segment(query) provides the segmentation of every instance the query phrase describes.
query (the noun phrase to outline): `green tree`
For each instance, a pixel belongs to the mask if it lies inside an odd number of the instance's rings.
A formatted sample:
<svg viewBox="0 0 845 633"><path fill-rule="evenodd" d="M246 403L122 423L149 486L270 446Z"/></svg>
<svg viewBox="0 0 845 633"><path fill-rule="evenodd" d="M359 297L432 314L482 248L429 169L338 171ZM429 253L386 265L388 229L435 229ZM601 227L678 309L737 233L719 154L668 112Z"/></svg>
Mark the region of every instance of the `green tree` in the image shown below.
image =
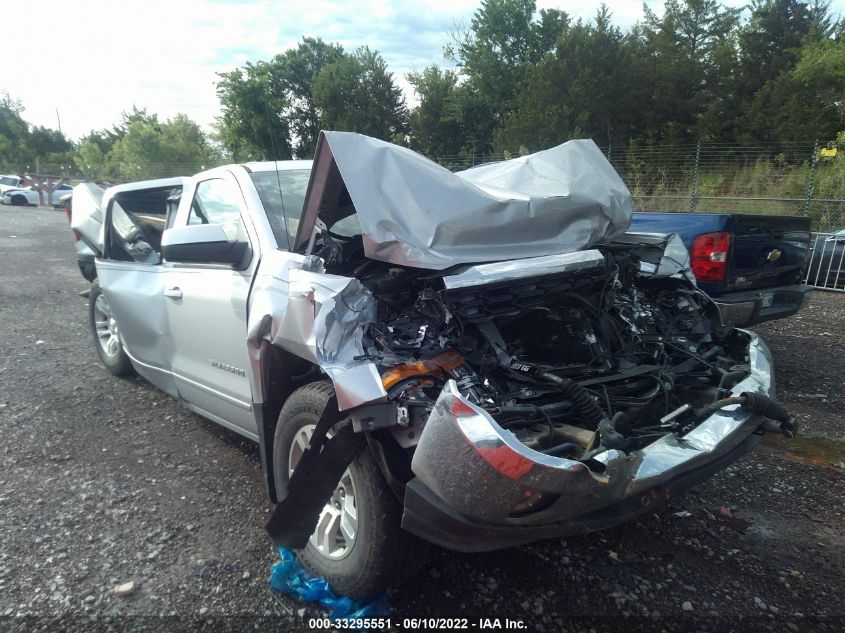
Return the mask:
<svg viewBox="0 0 845 633"><path fill-rule="evenodd" d="M630 48L622 32L611 24L610 10L603 5L596 14L594 24L577 21L558 37L555 54L545 56L537 65L530 68L519 92L517 111L496 131L496 149L515 152L522 146L535 150L550 147L574 137L587 136L604 143L624 142L632 132L631 95L640 89L633 81Z"/></svg>
<svg viewBox="0 0 845 633"><path fill-rule="evenodd" d="M792 73L792 79L801 86L801 92L811 98L814 105L812 109L821 114L815 136L828 139L833 138L840 130L845 129L845 41L823 40L809 45L802 50L801 57Z"/></svg>
<svg viewBox="0 0 845 633"><path fill-rule="evenodd" d="M838 23L831 11L832 0L812 0L807 5L810 23L810 28L808 32L808 38L810 42L817 42L829 38L836 38Z"/></svg>
<svg viewBox="0 0 845 633"><path fill-rule="evenodd" d="M99 179L107 176L106 163L106 156L98 143L91 138L83 138L79 144L78 150L73 159L78 171L85 177L89 179Z"/></svg>
<svg viewBox="0 0 845 633"><path fill-rule="evenodd" d="M749 21L738 30L738 40L740 52L741 80L738 84L740 99L747 101L767 83L776 79L784 72L793 68L800 54L800 50L813 27L813 23L819 24L825 19L818 13L813 19L806 3L799 0L753 0Z"/></svg>
<svg viewBox="0 0 845 633"><path fill-rule="evenodd" d="M740 9L726 9L716 0L666 0L662 16L658 16L644 5L645 18L637 34L642 40L639 49L644 56L640 65L640 78L649 82L642 87L649 91L655 129L650 133L658 140L671 143L694 140L698 136L697 123L708 105L720 77L711 72L716 58L727 50L731 33L739 21Z"/></svg>
<svg viewBox="0 0 845 633"><path fill-rule="evenodd" d="M93 130L80 139L80 145L85 142L92 144L97 147L101 154L105 155L110 150L114 144L120 137L114 136L110 130L101 130L97 131Z"/></svg>
<svg viewBox="0 0 845 633"><path fill-rule="evenodd" d="M737 52L735 32L719 41L713 48L709 63L704 70L704 78L699 95L699 102L704 105L692 127L693 135L697 141L712 142L736 142L737 122L742 115L743 110L741 102L736 98L737 83L742 79Z"/></svg>
<svg viewBox="0 0 845 633"><path fill-rule="evenodd" d="M739 29L740 63L740 80L737 84L736 101L741 111L736 138L744 142L766 141L784 143L834 135L840 127L840 114L834 104L826 103L823 94L828 90L821 82L822 78L833 80L835 89L835 73L820 72L825 64L819 60L829 53L833 61L837 59L835 49L827 49L827 34L833 34L833 22L827 2L806 3L795 0L760 0L753 4L749 22ZM798 75L794 72L800 59L805 59L804 68Z"/></svg>
<svg viewBox="0 0 845 633"><path fill-rule="evenodd" d="M160 124L156 117L134 118L125 125L125 132L103 159L105 175L131 180L176 176L189 176L205 167L214 154L207 139L197 124L184 114L178 114L173 118ZM91 141L83 141L86 156L93 162L99 158L99 147Z"/></svg>
<svg viewBox="0 0 845 633"><path fill-rule="evenodd" d="M19 165L29 159L26 147L26 138L29 133L29 126L22 116L24 109L20 100L12 98L8 92L0 90L0 163L12 165Z"/></svg>
<svg viewBox="0 0 845 633"><path fill-rule="evenodd" d="M39 163L42 172L52 171L63 172L73 164L74 145L62 132L41 126L31 126L22 116L24 108L20 101L11 97L8 92L2 91L0 95L0 164L6 164L8 169L23 170L33 169Z"/></svg>
<svg viewBox="0 0 845 633"><path fill-rule="evenodd" d="M196 166L201 169L205 164L217 158L209 144L206 136L197 123L192 120L186 115L180 113L161 125L162 148L169 163Z"/></svg>
<svg viewBox="0 0 845 633"><path fill-rule="evenodd" d="M385 140L392 140L407 132L407 111L402 93L381 55L365 46L360 48L353 55L346 55L325 66L317 76L312 89L313 100L318 110L322 127L326 129L354 131Z"/></svg>
<svg viewBox="0 0 845 633"><path fill-rule="evenodd" d="M162 173L162 165L168 160L162 148L161 131L159 127L151 122L133 121L127 126L125 135L114 144L107 157L107 161L113 173L126 180L140 180L171 175Z"/></svg>
<svg viewBox="0 0 845 633"><path fill-rule="evenodd" d="M160 123L157 115L149 112L146 108L139 108L133 104L131 111L122 111L120 120L111 127L98 130L93 130L80 139L77 150L72 157L72 161L75 165L77 172L87 178L96 179L106 179L125 178L121 174L119 163L113 162L114 154L110 155L115 144L126 136L130 124L135 123L152 125L155 129L160 129Z"/></svg>
<svg viewBox="0 0 845 633"><path fill-rule="evenodd" d="M318 110L312 94L312 89L317 77L324 67L341 59L345 54L340 44L328 44L319 38L304 37L301 43L294 49L290 49L275 58L280 84L283 88L288 105L285 115L289 121L292 138L292 148L295 155L302 158L307 158L313 155L321 125Z"/></svg>
<svg viewBox="0 0 845 633"><path fill-rule="evenodd" d="M292 158L292 143L290 135L290 122L284 115L290 104L279 72L278 63L261 61L254 63L247 63L245 67L218 74L217 92L222 112L216 123L217 134L221 143L236 161L250 160L287 159Z"/></svg>
<svg viewBox="0 0 845 633"><path fill-rule="evenodd" d="M62 132L41 126L35 126L31 130L27 138L26 142L30 152L35 155L40 157L45 158L53 154L65 154L73 151L74 147L72 143L66 138Z"/></svg>
<svg viewBox="0 0 845 633"><path fill-rule="evenodd" d="M268 61L249 63L243 68L220 74L217 89L222 111L216 125L218 138L235 160L276 158L311 157L321 125L318 109L312 91L317 77L326 66L346 57L342 47L337 44L328 44L319 38L304 37L297 47L290 49Z"/></svg>
<svg viewBox="0 0 845 633"><path fill-rule="evenodd" d="M554 9L537 12L534 0L483 0L480 7L474 14L468 30L454 34L454 43L447 46L444 52L447 58L455 62L466 79L459 90L466 138L465 145L475 151L486 152L492 147L494 129L504 121L516 108L516 95L529 67L539 62L545 54L553 50L556 40L568 28L569 18L565 13Z"/></svg>
<svg viewBox="0 0 845 633"><path fill-rule="evenodd" d="M420 72L409 73L407 77L419 98L420 104L409 114L409 124L411 135L411 147L434 159L457 156L463 148L463 135L457 83L459 78L454 71L442 69L436 65L430 65Z"/></svg>

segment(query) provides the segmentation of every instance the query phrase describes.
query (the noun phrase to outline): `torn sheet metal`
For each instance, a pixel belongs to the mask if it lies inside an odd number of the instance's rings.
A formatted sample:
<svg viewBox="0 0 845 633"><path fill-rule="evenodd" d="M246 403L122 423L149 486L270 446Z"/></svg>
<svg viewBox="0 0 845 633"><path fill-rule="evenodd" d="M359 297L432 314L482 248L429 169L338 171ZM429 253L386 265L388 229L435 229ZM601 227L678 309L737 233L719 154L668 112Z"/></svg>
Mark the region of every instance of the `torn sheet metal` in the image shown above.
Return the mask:
<svg viewBox="0 0 845 633"><path fill-rule="evenodd" d="M654 277L669 277L685 279L695 286L696 281L691 269L691 264L689 252L681 237L675 233L661 233L629 232L612 240L616 243L636 245L659 246L663 251L659 261L652 264L644 261L641 266L642 275Z"/></svg>
<svg viewBox="0 0 845 633"><path fill-rule="evenodd" d="M657 272L657 276L683 276L694 285L696 285L696 281L691 269L691 262L688 249L679 235L672 233L667 239L662 257Z"/></svg>
<svg viewBox="0 0 845 633"><path fill-rule="evenodd" d="M411 150L379 140L349 132L321 132L296 243L298 248L307 244L318 216L328 227L356 211L361 225L365 253L368 258L409 266L441 270L462 263L490 262L573 252L590 248L599 241L612 239L624 233L630 224L632 209L630 192L595 144L589 140L570 141L552 149L458 173L451 172Z"/></svg>
<svg viewBox="0 0 845 633"><path fill-rule="evenodd" d="M275 252L262 259L252 292L248 328L248 340L254 375L259 376L258 350L263 339L321 367L334 383L339 410L344 410L369 402L386 399L386 395L377 367L364 356L363 335L365 326L376 319L376 305L373 296L357 279L323 273L320 259L313 257L302 257L283 252ZM261 393L258 379L252 392Z"/></svg>
<svg viewBox="0 0 845 633"><path fill-rule="evenodd" d="M105 190L94 183L80 183L73 188L71 222L71 228L77 232L82 240L99 256L102 252L102 237L101 233L104 221L103 210L103 197Z"/></svg>
<svg viewBox="0 0 845 633"><path fill-rule="evenodd" d="M592 249L575 253L545 256L513 261L490 263L473 266L458 274L443 277L444 287L448 290L515 280L575 271L604 265L605 259L601 252Z"/></svg>
<svg viewBox="0 0 845 633"><path fill-rule="evenodd" d="M605 450L592 458L606 465L602 473L594 472L581 462L537 452L518 441L512 432L503 428L484 410L461 396L453 380L444 387L423 430L412 460L412 469L417 478L451 508L470 518L497 524L544 524L576 518L653 488L673 477L727 454L758 428L764 421L761 415L735 405L715 412L683 437L668 433L642 449L627 454L618 450ZM741 334L748 342L751 374L731 389L732 396L747 391L772 396L774 391L771 354L764 342L750 331ZM526 489L558 497L547 509L516 520L510 515L519 502L524 500Z"/></svg>

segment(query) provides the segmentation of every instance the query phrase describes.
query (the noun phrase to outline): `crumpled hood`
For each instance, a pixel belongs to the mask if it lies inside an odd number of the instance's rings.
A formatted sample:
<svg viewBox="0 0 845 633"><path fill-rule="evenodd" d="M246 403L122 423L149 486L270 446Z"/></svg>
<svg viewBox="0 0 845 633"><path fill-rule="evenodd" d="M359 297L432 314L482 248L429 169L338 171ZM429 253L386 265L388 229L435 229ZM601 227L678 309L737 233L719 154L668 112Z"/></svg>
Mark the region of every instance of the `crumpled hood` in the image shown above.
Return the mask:
<svg viewBox="0 0 845 633"><path fill-rule="evenodd" d="M573 252L622 235L630 224L632 209L630 192L592 140L575 140L534 154L453 173L409 149L355 133L321 131L296 242L298 248L308 242L317 216L329 226L356 211L361 225L366 257L406 266L440 270L460 264L497 261Z"/></svg>

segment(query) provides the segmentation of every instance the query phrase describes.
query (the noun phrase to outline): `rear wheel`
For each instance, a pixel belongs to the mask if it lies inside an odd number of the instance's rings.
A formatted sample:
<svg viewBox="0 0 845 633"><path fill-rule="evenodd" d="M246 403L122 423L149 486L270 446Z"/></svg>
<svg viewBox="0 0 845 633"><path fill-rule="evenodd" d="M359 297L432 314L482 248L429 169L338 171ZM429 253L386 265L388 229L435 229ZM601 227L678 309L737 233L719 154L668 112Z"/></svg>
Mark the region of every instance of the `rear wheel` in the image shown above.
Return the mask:
<svg viewBox="0 0 845 633"><path fill-rule="evenodd" d="M331 498L322 511L316 528L305 548L297 551L298 558L311 573L325 578L337 593L356 599L371 598L408 577L424 559L425 543L400 528L401 508L367 448L361 450L343 475ZM283 495L290 476L302 455L323 412L332 400L333 388L329 382L316 382L298 389L287 400L280 414L274 438L274 470L277 490Z"/></svg>
<svg viewBox="0 0 845 633"><path fill-rule="evenodd" d="M112 314L107 298L102 293L97 280L92 285L89 294L90 323L97 352L106 368L115 376L124 377L134 374L131 363L121 343L118 325Z"/></svg>

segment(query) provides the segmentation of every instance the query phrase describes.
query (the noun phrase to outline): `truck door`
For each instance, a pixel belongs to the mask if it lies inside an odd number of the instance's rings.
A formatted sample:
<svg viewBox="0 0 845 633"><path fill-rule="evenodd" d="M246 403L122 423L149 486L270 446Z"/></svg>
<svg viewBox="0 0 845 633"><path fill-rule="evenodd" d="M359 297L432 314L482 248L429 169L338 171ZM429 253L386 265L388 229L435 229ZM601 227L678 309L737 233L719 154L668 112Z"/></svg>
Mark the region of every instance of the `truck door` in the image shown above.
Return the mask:
<svg viewBox="0 0 845 633"><path fill-rule="evenodd" d="M191 196L189 209L181 206L174 225L211 224L221 225L229 238L250 243L249 262L243 270L237 270L231 266L211 263L168 263L163 295L166 301L174 350L172 366L180 397L201 414L250 437L257 438L252 408L252 397L249 374L249 358L247 344L247 301L251 280L258 262L257 240L252 229L246 230L244 197L232 173L222 171L213 177L200 181L192 191L186 190L183 195Z"/></svg>
<svg viewBox="0 0 845 633"><path fill-rule="evenodd" d="M104 299L119 326L120 340L139 374L171 395L177 395L170 371L172 346L168 329L165 301L162 293L165 285L165 267L161 265L160 246L161 236L166 224L166 201L176 184L161 187L117 193L108 203L106 214L103 253L96 263L97 272Z"/></svg>

